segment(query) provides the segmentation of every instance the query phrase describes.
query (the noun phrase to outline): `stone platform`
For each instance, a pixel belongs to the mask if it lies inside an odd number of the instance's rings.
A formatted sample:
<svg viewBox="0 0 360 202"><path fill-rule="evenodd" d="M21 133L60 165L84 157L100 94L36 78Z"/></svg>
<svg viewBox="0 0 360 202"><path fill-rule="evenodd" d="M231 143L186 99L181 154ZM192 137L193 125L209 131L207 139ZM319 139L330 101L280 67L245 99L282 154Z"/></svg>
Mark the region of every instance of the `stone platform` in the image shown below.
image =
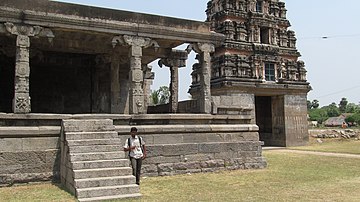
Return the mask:
<svg viewBox="0 0 360 202"><path fill-rule="evenodd" d="M0 113L0 158L3 162L0 166L0 186L23 182L51 180L60 181L60 167L61 163L60 156L60 136L62 120L75 119L81 120L90 119L109 119L113 121L114 131L116 131L120 150L129 134L130 128L135 125L146 143L148 151L148 158L144 161L143 170L143 176L158 176L231 169L266 168L266 161L262 156L262 143L259 139L258 128L252 121L252 115L216 115L194 114L124 115L100 114L86 114L78 115L56 114L8 114ZM104 142L110 141L105 138Z"/></svg>

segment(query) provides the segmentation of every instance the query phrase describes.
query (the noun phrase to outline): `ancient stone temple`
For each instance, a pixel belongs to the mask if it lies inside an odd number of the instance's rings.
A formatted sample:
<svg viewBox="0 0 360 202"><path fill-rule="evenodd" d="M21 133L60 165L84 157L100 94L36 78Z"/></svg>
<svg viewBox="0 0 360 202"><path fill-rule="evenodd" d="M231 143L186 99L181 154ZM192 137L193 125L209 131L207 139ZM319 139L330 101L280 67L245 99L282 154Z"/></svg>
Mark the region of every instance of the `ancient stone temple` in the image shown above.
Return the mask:
<svg viewBox="0 0 360 202"><path fill-rule="evenodd" d="M265 145L280 146L289 146L302 145L308 141L307 124L307 110L306 106L307 94L310 89L309 84L306 79L306 71L303 61L298 60L300 54L296 48L295 32L288 29L290 24L286 17L287 10L284 3L278 0L213 0L208 3L207 11L207 20L211 25L211 29L226 36L224 44L217 48L212 59L211 82L211 92L213 105L218 106L221 96L248 98L249 108L254 109L256 123L259 127L260 140L264 141ZM193 76L193 81L190 92L194 97L199 97L198 90L201 86L198 78L202 73L195 64ZM230 102L223 103L219 104L228 108L234 104ZM222 109L228 111L233 109Z"/></svg>
<svg viewBox="0 0 360 202"><path fill-rule="evenodd" d="M128 159L122 148L132 126L136 125L148 148L148 156L143 165L143 175L158 176L235 169L264 168L267 162L262 155L262 144L284 146L305 144L307 140L306 109L306 96L309 89L303 62L297 60L300 55L296 49L294 32L287 30L290 25L286 18L284 3L277 1L260 1L244 0L210 1L207 8L208 22L202 22L138 13L42 0L2 0L0 6L0 186L14 183L49 180L60 181L64 187L81 201L90 201L141 196L130 169ZM170 104L148 107L151 81L157 78L149 64L155 61L161 66L168 68L171 74L170 93ZM193 99L178 102L179 68L186 68L187 55L193 50L199 63L192 65L193 82L189 90ZM175 48L184 44L188 45L185 51Z"/></svg>

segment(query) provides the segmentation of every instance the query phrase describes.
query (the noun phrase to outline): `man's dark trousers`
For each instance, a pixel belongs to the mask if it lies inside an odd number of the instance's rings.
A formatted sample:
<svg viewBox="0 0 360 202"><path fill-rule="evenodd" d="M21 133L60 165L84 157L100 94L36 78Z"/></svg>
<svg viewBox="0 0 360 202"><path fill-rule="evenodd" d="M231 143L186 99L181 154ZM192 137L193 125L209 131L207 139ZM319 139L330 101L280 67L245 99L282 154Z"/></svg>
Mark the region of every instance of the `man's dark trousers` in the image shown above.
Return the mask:
<svg viewBox="0 0 360 202"><path fill-rule="evenodd" d="M139 186L140 182L141 169L142 163L142 158L137 159L132 157L130 157L133 173L133 174L136 178L136 184L138 184Z"/></svg>

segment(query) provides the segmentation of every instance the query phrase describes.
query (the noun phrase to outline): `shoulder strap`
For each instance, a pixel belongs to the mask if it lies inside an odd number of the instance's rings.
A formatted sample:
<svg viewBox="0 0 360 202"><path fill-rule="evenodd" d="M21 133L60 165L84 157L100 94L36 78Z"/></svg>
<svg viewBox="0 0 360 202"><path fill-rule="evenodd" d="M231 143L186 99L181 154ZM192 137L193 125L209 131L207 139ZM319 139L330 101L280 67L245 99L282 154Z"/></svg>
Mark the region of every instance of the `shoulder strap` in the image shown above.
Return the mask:
<svg viewBox="0 0 360 202"><path fill-rule="evenodd" d="M142 139L139 135L139 141L142 152L145 152L143 150Z"/></svg>
<svg viewBox="0 0 360 202"><path fill-rule="evenodd" d="M130 138L127 139L128 144L129 148L131 145Z"/></svg>

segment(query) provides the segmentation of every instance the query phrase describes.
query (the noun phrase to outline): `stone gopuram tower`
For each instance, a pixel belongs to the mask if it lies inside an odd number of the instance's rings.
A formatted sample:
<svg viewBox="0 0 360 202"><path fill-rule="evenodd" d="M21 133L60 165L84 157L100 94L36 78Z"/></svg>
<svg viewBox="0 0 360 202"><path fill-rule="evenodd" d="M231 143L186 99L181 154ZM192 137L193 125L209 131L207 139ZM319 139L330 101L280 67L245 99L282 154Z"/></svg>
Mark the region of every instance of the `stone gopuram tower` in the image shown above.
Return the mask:
<svg viewBox="0 0 360 202"><path fill-rule="evenodd" d="M264 141L265 145L274 146L286 146L303 145L308 141L307 122L307 94L311 88L306 79L306 71L303 61L298 60L300 54L296 48L295 32L288 29L290 24L286 17L285 3L278 0L213 0L208 2L207 13L207 20L211 25L212 31L224 34L226 39L222 47L217 48L212 58L211 81L211 93L214 107L221 96L239 97L238 102L242 102L241 106L247 105L254 112L254 121L259 127L260 140ZM196 65L194 65L193 80L190 92L193 96L197 97L198 87ZM237 104L234 100L225 104L230 108Z"/></svg>

